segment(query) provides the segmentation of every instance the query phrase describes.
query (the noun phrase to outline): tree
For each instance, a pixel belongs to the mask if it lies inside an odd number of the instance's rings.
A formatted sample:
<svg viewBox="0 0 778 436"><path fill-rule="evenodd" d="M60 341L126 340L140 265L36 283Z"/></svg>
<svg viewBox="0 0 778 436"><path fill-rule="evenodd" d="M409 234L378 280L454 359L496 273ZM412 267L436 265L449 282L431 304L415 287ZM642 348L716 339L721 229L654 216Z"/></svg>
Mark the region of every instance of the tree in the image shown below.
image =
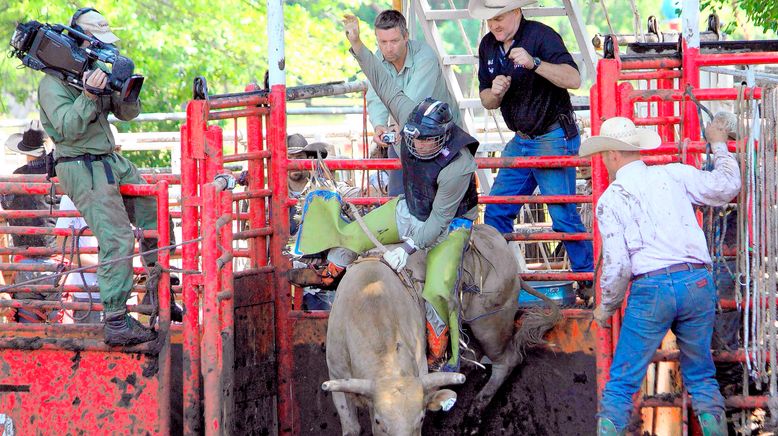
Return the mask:
<svg viewBox="0 0 778 436"><path fill-rule="evenodd" d="M710 8L716 11L720 11L726 8L730 8L735 10L735 12L740 11L744 12L747 19L755 25L774 32L778 31L778 3L773 1L755 0L702 0L701 7L704 9Z"/></svg>
<svg viewBox="0 0 778 436"><path fill-rule="evenodd" d="M261 0L225 0L218 2L203 0L137 0L130 2L114 2L107 0L94 0L94 7L104 14L121 40L118 45L123 54L133 59L137 72L147 77L141 95L144 112L180 111L192 94L192 82L195 76L205 76L211 93L236 92L252 81L261 82L267 67L266 2ZM339 19L345 11L355 11L360 15L375 15L371 8L360 6L359 0L286 1L284 6L287 78L287 86L353 78L358 74L357 62L343 62L348 58L346 42ZM53 2L49 0L15 0L0 11L0 27L7 30L7 42L17 22L33 19L54 24L67 24L77 7L75 2ZM20 59L3 57L0 66L0 111L6 112L8 97L21 102L35 97L38 82L43 74L20 66Z"/></svg>

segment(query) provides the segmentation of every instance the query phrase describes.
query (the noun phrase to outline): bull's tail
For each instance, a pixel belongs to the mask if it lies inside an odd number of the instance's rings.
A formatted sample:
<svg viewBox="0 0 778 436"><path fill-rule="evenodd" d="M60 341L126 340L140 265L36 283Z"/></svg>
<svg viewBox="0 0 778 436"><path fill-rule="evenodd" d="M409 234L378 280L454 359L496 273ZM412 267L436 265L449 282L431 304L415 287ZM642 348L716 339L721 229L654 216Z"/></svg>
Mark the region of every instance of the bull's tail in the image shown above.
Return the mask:
<svg viewBox="0 0 778 436"><path fill-rule="evenodd" d="M523 356L526 348L545 344L544 335L560 321L562 317L559 305L544 294L536 290L522 279L521 284L521 289L534 296L544 301L549 307L526 310L521 319L521 324L519 330L513 335L513 344L517 352Z"/></svg>

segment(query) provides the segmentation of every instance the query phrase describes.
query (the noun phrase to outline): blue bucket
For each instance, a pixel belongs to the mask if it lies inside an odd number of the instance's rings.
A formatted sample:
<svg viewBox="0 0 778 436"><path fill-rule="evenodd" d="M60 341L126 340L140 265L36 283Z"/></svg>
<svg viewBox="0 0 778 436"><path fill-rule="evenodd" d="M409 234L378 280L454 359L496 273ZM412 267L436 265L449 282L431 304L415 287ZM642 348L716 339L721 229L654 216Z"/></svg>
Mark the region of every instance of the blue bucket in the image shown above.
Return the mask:
<svg viewBox="0 0 778 436"><path fill-rule="evenodd" d="M572 305L576 303L576 294L573 288L573 281L527 281L527 283L539 292L544 294L552 300L561 305ZM520 290L518 301L519 306L530 307L544 306L545 304L541 299L530 294L523 290Z"/></svg>

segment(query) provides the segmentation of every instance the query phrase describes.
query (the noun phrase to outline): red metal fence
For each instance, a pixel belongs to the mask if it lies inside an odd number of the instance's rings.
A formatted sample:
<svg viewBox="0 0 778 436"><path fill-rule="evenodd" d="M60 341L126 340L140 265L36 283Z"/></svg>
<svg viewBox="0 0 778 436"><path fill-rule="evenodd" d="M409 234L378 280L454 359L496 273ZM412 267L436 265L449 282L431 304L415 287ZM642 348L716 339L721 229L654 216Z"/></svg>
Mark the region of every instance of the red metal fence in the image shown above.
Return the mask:
<svg viewBox="0 0 778 436"><path fill-rule="evenodd" d="M159 284L160 308L158 326L160 340L124 349L105 345L103 341L102 324L0 324L0 372L2 376L0 387L0 412L12 421L17 434L50 433L78 433L84 431L96 433L143 433L168 434L171 424L171 339L181 331L170 324L169 252L160 251L157 262L164 269ZM143 230L144 237L167 241L169 237L168 181L161 179L154 184L121 186L122 195L155 197L158 207L158 230ZM0 181L0 194L48 194L51 186L40 176L8 176ZM14 299L0 301L0 306L18 309L61 310L89 310L89 303ZM69 230L23 226L1 226L0 234L38 234L73 236ZM58 289L38 283L3 290L13 295L23 292L49 293L85 291L82 287L68 286ZM56 272L56 265L11 263L0 265L2 271ZM0 255L50 256L60 253L56 250L10 247L0 249ZM0 211L0 216L18 218L48 215L49 211L17 211ZM128 308L148 313L152 310L151 306L136 305ZM91 310L102 311L102 304L91 305ZM75 216L71 213L54 212L54 216ZM144 291L144 287L136 287L135 291ZM65 255L70 255L71 249L65 249ZM93 248L82 253L95 253Z"/></svg>

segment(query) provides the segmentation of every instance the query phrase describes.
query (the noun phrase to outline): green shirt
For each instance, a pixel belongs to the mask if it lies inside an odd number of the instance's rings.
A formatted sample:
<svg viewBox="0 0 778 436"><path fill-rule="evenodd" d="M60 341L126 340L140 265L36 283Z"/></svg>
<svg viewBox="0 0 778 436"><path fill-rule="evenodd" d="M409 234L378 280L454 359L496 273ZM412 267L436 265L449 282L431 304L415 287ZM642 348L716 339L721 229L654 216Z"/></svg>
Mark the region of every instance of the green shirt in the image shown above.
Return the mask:
<svg viewBox="0 0 778 436"><path fill-rule="evenodd" d="M380 50L376 50L375 54L396 85L404 92L406 96L418 104L426 98L430 97L448 103L453 115L454 122L461 127L460 111L457 103L450 93L444 80L437 56L431 48L423 41L409 40L405 62L402 69L398 72L392 64L385 60ZM367 108L372 126L388 126L389 112L376 93L372 86L369 82L367 96ZM404 118L397 122L404 122Z"/></svg>
<svg viewBox="0 0 778 436"><path fill-rule="evenodd" d="M410 237L419 248L428 248L435 244L438 238L444 233L455 216L457 208L467 192L472 174L476 171L477 167L474 157L467 149L462 149L459 156L440 171L437 178L438 186L431 213L425 222L414 230ZM381 64L381 61L364 47L358 54L352 51L364 73L376 91L377 96L381 99L396 120L407 120L410 114L418 103L408 97ZM464 216L469 219L475 220L479 214L476 206ZM395 145L396 151L401 155L397 148L401 146L402 141L398 141Z"/></svg>
<svg viewBox="0 0 778 436"><path fill-rule="evenodd" d="M106 117L112 112L120 120L128 121L136 117L140 112L140 101L133 103L123 103L117 92L107 96L100 96L95 100L90 99L80 90L50 75L45 75L38 86L38 98L41 109L40 116L43 128L56 144L55 157L73 157L85 154L101 155L111 153L116 145Z"/></svg>

